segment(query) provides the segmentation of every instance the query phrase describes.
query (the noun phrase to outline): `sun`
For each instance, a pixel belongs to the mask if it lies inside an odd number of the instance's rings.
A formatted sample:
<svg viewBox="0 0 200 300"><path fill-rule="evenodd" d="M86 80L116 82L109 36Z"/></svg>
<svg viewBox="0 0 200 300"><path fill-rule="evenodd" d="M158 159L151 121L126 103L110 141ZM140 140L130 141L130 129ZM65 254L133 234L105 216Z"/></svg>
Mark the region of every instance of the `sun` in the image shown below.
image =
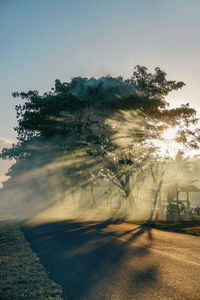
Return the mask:
<svg viewBox="0 0 200 300"><path fill-rule="evenodd" d="M177 136L178 130L176 127L170 127L168 128L164 131L163 131L162 135L162 139L167 141L171 141L175 140L176 136Z"/></svg>
<svg viewBox="0 0 200 300"><path fill-rule="evenodd" d="M160 138L152 140L154 147L155 145L158 149L158 154L162 156L175 157L175 156L179 150L182 150L182 145L176 141L176 137L178 133L178 127L168 127L167 129L163 131L160 137Z"/></svg>
<svg viewBox="0 0 200 300"><path fill-rule="evenodd" d="M163 132L160 139L155 139L153 142L153 143L157 148L158 146L158 151L159 155L164 156L166 156L175 157L175 155L179 152L177 151L182 151L186 154L184 155L190 156L199 155L199 149L189 149L185 147L182 143L178 143L176 140L177 135L179 130L180 130L180 127L176 126L178 127L169 127L165 130Z"/></svg>

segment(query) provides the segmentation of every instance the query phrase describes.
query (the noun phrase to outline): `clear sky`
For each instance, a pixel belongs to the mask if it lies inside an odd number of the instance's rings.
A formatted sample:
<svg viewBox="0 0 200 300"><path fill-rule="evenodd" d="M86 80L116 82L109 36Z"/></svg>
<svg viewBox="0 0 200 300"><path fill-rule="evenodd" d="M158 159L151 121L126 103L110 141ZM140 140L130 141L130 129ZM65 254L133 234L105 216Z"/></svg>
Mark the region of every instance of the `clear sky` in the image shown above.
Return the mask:
<svg viewBox="0 0 200 300"><path fill-rule="evenodd" d="M147 66L152 72L154 67L158 66L168 73L168 79L183 80L187 85L181 92L175 93L169 98L173 105L188 102L200 112L199 95L200 49L200 0L194 0L64 0L0 0L0 118L1 122L0 131L0 138L14 139L15 112L14 107L18 101L12 99L11 92L16 91L26 91L35 89L41 92L48 91L52 86L56 78L67 81L74 76L85 76L120 75L127 77L131 75L134 66L138 64Z"/></svg>

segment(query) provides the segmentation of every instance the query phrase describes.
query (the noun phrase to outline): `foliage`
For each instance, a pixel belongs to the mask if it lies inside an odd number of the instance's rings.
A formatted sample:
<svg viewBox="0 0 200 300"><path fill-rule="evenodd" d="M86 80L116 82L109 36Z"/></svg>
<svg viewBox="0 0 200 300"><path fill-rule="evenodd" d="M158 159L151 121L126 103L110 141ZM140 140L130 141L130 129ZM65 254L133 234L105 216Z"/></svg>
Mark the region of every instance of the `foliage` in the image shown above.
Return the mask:
<svg viewBox="0 0 200 300"><path fill-rule="evenodd" d="M84 185L94 174L107 179L124 191L127 199L131 192L131 176L136 178L146 168L146 163L155 150L150 141L156 137L160 137L163 130L169 126L179 125L180 129L176 140L192 147L198 147L199 137L198 129L194 132L189 129L190 124L197 124L196 111L187 104L171 110L165 99L169 92L182 88L185 83L167 80L166 75L160 68L156 68L154 73L149 73L147 68L137 65L131 78L125 80L121 77L106 76L98 79L92 78L88 79L79 77L73 79L68 83L56 80L55 85L50 91L41 95L36 91L30 91L26 93L13 93L13 97L20 97L24 102L16 106L18 125L15 129L18 136L18 143L11 148L2 150L1 157L5 159L15 158L17 162L9 172L11 179L25 172L39 168L46 171L46 165L53 165L47 172L49 176L57 172L61 173L60 184L67 186L67 182L73 182L72 177Z"/></svg>

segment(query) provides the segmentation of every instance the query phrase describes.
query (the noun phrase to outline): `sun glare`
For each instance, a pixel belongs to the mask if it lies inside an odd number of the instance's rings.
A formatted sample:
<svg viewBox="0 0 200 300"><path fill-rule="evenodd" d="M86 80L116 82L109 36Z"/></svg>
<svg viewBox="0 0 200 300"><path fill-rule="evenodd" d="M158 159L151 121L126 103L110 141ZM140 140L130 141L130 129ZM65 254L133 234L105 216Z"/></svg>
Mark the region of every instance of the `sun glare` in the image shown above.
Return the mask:
<svg viewBox="0 0 200 300"><path fill-rule="evenodd" d="M161 135L161 139L157 139L153 140L153 142L154 146L158 147L158 151L159 155L164 156L166 156L175 157L178 152L179 151L183 151L186 156L190 156L199 155L199 149L189 149L185 147L182 143L178 143L175 139L177 135L178 131L178 128L176 127L168 127Z"/></svg>
<svg viewBox="0 0 200 300"><path fill-rule="evenodd" d="M176 134L177 136L177 131L178 131L176 127L171 127L167 129L162 133L162 138L165 140L175 140Z"/></svg>
<svg viewBox="0 0 200 300"><path fill-rule="evenodd" d="M181 145L175 141L176 136L178 131L178 128L176 127L170 127L163 131L163 132L160 139L157 139L153 140L153 142L154 146L158 147L158 151L159 155L164 156L166 156L175 157L176 153L180 150L182 150L182 145Z"/></svg>

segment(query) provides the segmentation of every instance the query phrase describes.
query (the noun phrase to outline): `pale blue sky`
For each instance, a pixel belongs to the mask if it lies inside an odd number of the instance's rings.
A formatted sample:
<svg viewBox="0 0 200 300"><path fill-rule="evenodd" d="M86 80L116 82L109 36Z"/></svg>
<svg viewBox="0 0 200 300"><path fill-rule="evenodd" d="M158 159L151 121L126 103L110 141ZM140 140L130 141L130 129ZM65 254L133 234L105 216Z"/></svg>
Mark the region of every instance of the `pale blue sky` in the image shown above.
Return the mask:
<svg viewBox="0 0 200 300"><path fill-rule="evenodd" d="M170 97L173 105L186 102L190 102L200 112L200 105L198 99L200 60L200 0L77 0L0 0L0 80L1 84L0 95L0 137L14 139L15 135L13 128L15 124L15 114L14 107L18 100L12 99L11 92L16 91L27 91L31 89L36 89L42 92L47 91L51 88L56 78L66 81L75 76L100 76L108 74L130 76L135 65L139 64L147 66L151 70L158 65L167 72L170 79L183 80L187 85L182 92L174 94Z"/></svg>

